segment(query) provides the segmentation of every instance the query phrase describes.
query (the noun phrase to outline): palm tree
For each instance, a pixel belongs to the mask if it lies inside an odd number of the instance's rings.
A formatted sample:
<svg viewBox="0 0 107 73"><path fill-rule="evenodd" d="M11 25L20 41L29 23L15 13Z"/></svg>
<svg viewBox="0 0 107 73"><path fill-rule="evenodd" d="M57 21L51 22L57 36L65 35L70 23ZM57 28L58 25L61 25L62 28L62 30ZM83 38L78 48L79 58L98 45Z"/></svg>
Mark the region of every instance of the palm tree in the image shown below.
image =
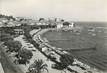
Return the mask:
<svg viewBox="0 0 107 73"><path fill-rule="evenodd" d="M19 57L23 58L24 59L28 59L28 60L32 58L33 54L32 51L25 49L20 49L18 52Z"/></svg>
<svg viewBox="0 0 107 73"><path fill-rule="evenodd" d="M64 65L60 63L61 64L52 64L51 68L52 67L54 69L60 70L61 72L62 73L62 71L65 73L66 73L66 66L64 66Z"/></svg>
<svg viewBox="0 0 107 73"><path fill-rule="evenodd" d="M23 49L21 49L17 52L19 53L14 56L18 59L14 60L14 64L15 63L18 64L16 63L21 64L25 64L25 65L29 63L29 61L32 57L33 55L32 51L25 49L21 48Z"/></svg>
<svg viewBox="0 0 107 73"><path fill-rule="evenodd" d="M48 65L44 63L42 59L37 59L39 60L35 60L33 64L32 63L28 69L30 73L40 73L45 70L48 72L48 68L47 70Z"/></svg>

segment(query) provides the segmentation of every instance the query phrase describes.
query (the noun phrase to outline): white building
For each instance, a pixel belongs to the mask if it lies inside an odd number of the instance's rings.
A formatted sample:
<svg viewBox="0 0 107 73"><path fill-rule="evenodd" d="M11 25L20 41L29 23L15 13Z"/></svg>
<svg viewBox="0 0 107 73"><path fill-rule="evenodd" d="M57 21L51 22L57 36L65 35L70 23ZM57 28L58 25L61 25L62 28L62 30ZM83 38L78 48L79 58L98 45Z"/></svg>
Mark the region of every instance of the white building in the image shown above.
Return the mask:
<svg viewBox="0 0 107 73"><path fill-rule="evenodd" d="M5 18L0 18L0 21L4 22L2 23L7 23L9 21Z"/></svg>
<svg viewBox="0 0 107 73"><path fill-rule="evenodd" d="M63 24L62 23L58 23L57 25L57 29L59 29L63 27Z"/></svg>
<svg viewBox="0 0 107 73"><path fill-rule="evenodd" d="M3 24L0 20L0 27L3 27Z"/></svg>
<svg viewBox="0 0 107 73"><path fill-rule="evenodd" d="M76 25L74 23L73 21L70 25L69 23L69 27L72 28Z"/></svg>
<svg viewBox="0 0 107 73"><path fill-rule="evenodd" d="M48 23L44 22L38 22L37 25L48 25Z"/></svg>

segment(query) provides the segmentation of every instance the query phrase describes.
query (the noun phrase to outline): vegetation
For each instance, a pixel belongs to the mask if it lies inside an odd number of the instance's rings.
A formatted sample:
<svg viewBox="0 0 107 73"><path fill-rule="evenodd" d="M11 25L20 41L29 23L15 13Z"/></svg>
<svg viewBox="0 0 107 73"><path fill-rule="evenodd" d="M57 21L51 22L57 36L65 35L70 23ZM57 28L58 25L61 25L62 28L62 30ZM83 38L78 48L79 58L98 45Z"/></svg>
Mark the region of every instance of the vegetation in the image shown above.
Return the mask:
<svg viewBox="0 0 107 73"><path fill-rule="evenodd" d="M66 66L71 65L72 65L73 61L74 63L74 58L70 55L66 54L62 54L64 55L61 55L60 60L62 64Z"/></svg>
<svg viewBox="0 0 107 73"><path fill-rule="evenodd" d="M39 22L46 19L43 18L40 18L39 21Z"/></svg>
<svg viewBox="0 0 107 73"><path fill-rule="evenodd" d="M9 40L5 42L4 45L6 45L8 48L7 53L8 51L13 52L18 52L22 46L22 45L19 41Z"/></svg>
<svg viewBox="0 0 107 73"><path fill-rule="evenodd" d="M21 49L17 52L19 53L14 56L18 58L14 61L17 65L17 63L20 64L24 64L29 63L29 59L31 59L33 55L32 52L32 51L25 49Z"/></svg>
<svg viewBox="0 0 107 73"><path fill-rule="evenodd" d="M20 49L18 52L18 56L22 58L29 59L31 59L33 55L32 52L32 51L25 49Z"/></svg>
<svg viewBox="0 0 107 73"><path fill-rule="evenodd" d="M48 65L44 63L42 59L38 60L40 59L36 60L35 60L33 64L31 64L29 68L28 67L29 73L42 73L42 71L46 70L48 73L48 68L47 70Z"/></svg>
<svg viewBox="0 0 107 73"><path fill-rule="evenodd" d="M12 36L9 34L2 32L4 33L1 33L0 37L0 41L4 42L9 40L13 40Z"/></svg>
<svg viewBox="0 0 107 73"><path fill-rule="evenodd" d="M71 23L67 22L64 22L63 25L69 25Z"/></svg>
<svg viewBox="0 0 107 73"><path fill-rule="evenodd" d="M67 66L63 64L59 63L61 64L53 64L52 67L53 69L62 70L66 69Z"/></svg>
<svg viewBox="0 0 107 73"><path fill-rule="evenodd" d="M68 65L72 65L73 61L74 63L74 58L71 56L67 54L62 54L60 58L60 63L53 64L52 67L53 69L62 70L65 72L67 71L64 71L65 68L66 70Z"/></svg>

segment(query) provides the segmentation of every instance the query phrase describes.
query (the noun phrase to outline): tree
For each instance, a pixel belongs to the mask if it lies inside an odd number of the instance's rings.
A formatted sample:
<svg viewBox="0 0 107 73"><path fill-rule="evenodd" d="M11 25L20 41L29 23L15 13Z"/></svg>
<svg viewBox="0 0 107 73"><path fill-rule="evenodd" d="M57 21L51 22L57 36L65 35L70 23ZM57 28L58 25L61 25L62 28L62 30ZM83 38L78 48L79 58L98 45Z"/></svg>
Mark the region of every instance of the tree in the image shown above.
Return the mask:
<svg viewBox="0 0 107 73"><path fill-rule="evenodd" d="M64 19L61 19L61 22L64 22Z"/></svg>
<svg viewBox="0 0 107 73"><path fill-rule="evenodd" d="M39 60L35 60L34 63L30 65L28 69L30 73L40 73L45 70L48 72L48 68L47 70L48 65L44 63L42 59L37 59Z"/></svg>
<svg viewBox="0 0 107 73"><path fill-rule="evenodd" d="M64 22L63 25L65 26L67 26L71 23L67 22Z"/></svg>
<svg viewBox="0 0 107 73"><path fill-rule="evenodd" d="M66 66L64 66L64 65L60 63L61 64L52 64L52 68L54 69L61 70L66 73L65 68L66 70ZM61 73L62 73L62 72L61 71Z"/></svg>
<svg viewBox="0 0 107 73"><path fill-rule="evenodd" d="M3 16L4 15L0 14L0 18L3 18Z"/></svg>
<svg viewBox="0 0 107 73"><path fill-rule="evenodd" d="M44 18L41 18L40 17L39 22L43 20L44 22L45 19Z"/></svg>
<svg viewBox="0 0 107 73"><path fill-rule="evenodd" d="M4 33L1 33L0 37L0 41L4 41L3 42L10 40L13 40L12 36L9 34L2 32Z"/></svg>
<svg viewBox="0 0 107 73"><path fill-rule="evenodd" d="M74 61L74 57L70 55L66 54L62 54L60 58L61 63L66 66L71 65L72 65Z"/></svg>
<svg viewBox="0 0 107 73"><path fill-rule="evenodd" d="M31 51L26 49L21 49L17 52L19 53L14 56L17 58L14 62L16 64L25 64L26 66L26 63L29 63L29 59L31 59L33 55Z"/></svg>
<svg viewBox="0 0 107 73"><path fill-rule="evenodd" d="M17 52L21 49L22 45L19 41L9 40L5 42L4 45L6 45L8 47L8 51L13 52L13 51Z"/></svg>
<svg viewBox="0 0 107 73"><path fill-rule="evenodd" d="M25 49L20 49L18 52L18 56L25 59L31 59L33 55L32 52L32 51Z"/></svg>
<svg viewBox="0 0 107 73"><path fill-rule="evenodd" d="M73 61L74 63L74 58L71 56L67 54L62 54L60 58L60 63L56 64L54 64L53 63L52 68L59 70L63 70L65 73L64 69L68 69L67 68L68 65L72 65Z"/></svg>

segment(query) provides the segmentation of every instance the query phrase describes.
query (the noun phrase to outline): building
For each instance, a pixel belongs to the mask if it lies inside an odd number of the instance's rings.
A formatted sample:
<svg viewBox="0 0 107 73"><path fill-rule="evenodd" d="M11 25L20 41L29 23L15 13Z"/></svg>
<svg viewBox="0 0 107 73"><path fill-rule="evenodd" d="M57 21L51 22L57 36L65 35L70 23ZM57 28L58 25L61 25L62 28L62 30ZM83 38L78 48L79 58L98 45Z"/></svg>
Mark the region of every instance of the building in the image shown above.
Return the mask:
<svg viewBox="0 0 107 73"><path fill-rule="evenodd" d="M3 27L3 24L0 20L0 27Z"/></svg>
<svg viewBox="0 0 107 73"><path fill-rule="evenodd" d="M74 22L73 22L69 24L69 28L70 26L71 28L75 27L75 26Z"/></svg>
<svg viewBox="0 0 107 73"><path fill-rule="evenodd" d="M22 29L14 29L15 34L22 35L24 34L24 30Z"/></svg>
<svg viewBox="0 0 107 73"><path fill-rule="evenodd" d="M63 27L63 24L62 23L58 23L56 27L58 28L56 29L59 29Z"/></svg>
<svg viewBox="0 0 107 73"><path fill-rule="evenodd" d="M5 18L0 18L0 21L4 22L2 23L7 23L9 21Z"/></svg>

